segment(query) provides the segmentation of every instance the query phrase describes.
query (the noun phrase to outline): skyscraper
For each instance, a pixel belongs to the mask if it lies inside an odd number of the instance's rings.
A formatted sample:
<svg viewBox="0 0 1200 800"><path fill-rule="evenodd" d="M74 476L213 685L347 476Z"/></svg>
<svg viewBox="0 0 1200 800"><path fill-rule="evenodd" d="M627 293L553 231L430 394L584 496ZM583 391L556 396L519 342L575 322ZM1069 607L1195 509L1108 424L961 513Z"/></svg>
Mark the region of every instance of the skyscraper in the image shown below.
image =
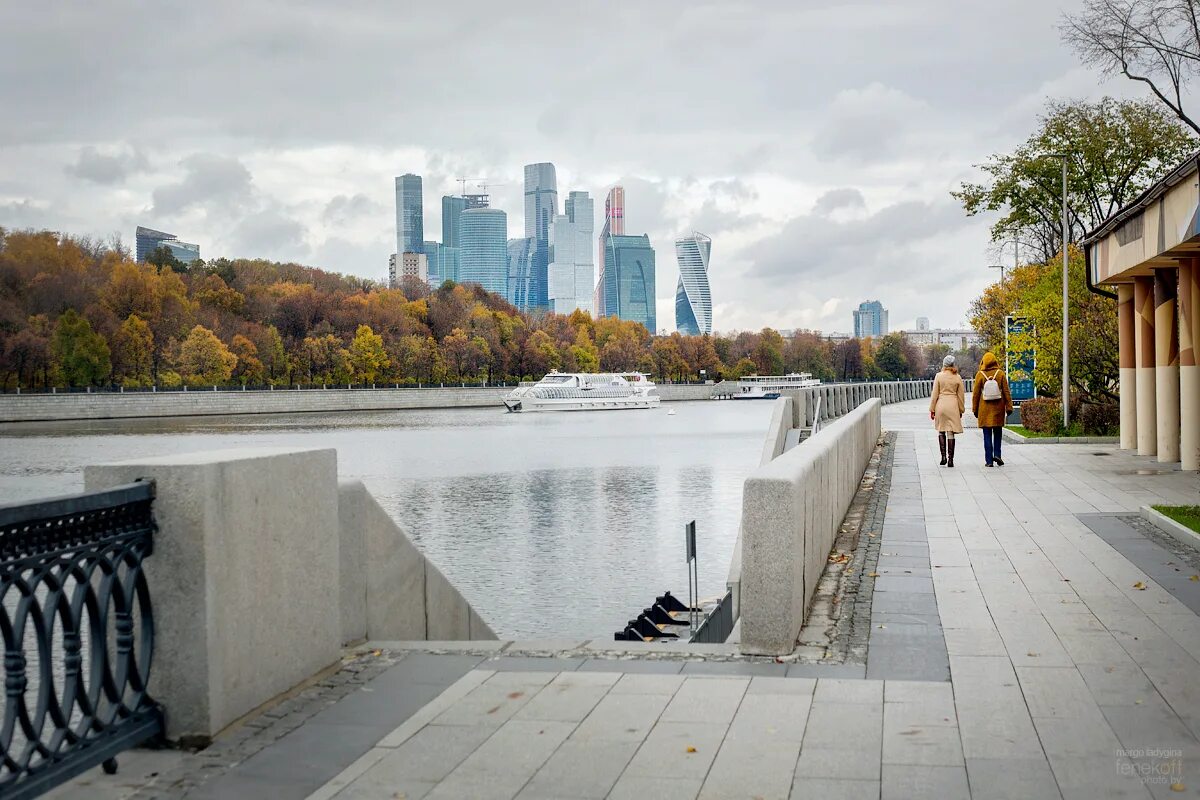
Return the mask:
<svg viewBox="0 0 1200 800"><path fill-rule="evenodd" d="M459 251L458 247L449 247L435 241L426 241L424 245L424 252L428 261L428 282L432 288L436 288L447 280L458 281L458 271Z"/></svg>
<svg viewBox="0 0 1200 800"><path fill-rule="evenodd" d="M611 234L607 238L607 246L604 253L605 261L603 282L604 316L612 316L641 323L653 334L656 330L655 283L655 254L647 235L636 236Z"/></svg>
<svg viewBox="0 0 1200 800"><path fill-rule="evenodd" d="M523 310L548 307L549 226L557 213L557 196L556 173L553 163L543 162L524 166L524 214L525 237L535 240L529 295L526 306L517 306Z"/></svg>
<svg viewBox="0 0 1200 800"><path fill-rule="evenodd" d="M199 245L180 241L175 235L140 226L135 230L136 254L137 262L145 262L160 247L164 247L180 262L186 264L193 262L200 257L200 250Z"/></svg>
<svg viewBox="0 0 1200 800"><path fill-rule="evenodd" d="M688 335L712 334L712 305L708 275L708 270L712 239L695 231L691 236L676 240L675 247L679 271L675 305L676 327L681 334Z"/></svg>
<svg viewBox="0 0 1200 800"><path fill-rule="evenodd" d="M605 203L605 216L598 243L598 257L599 277L596 284L595 296L593 302L594 314L597 318L608 315L605 304L604 275L606 260L605 252L608 247L608 235L624 235L624 189L620 186L614 186L608 193Z"/></svg>
<svg viewBox="0 0 1200 800"><path fill-rule="evenodd" d="M555 313L568 314L577 308L592 313L594 282L594 268L591 251L591 239L594 228L594 203L585 191L571 191L566 201L564 214L555 216L550 227L550 263L548 269L548 299L550 307Z"/></svg>
<svg viewBox="0 0 1200 800"><path fill-rule="evenodd" d="M441 201L442 217L442 244L449 247L458 247L460 235L460 221L459 216L468 206L467 198L454 196L443 196Z"/></svg>
<svg viewBox="0 0 1200 800"><path fill-rule="evenodd" d="M416 253L422 252L424 240L422 186L422 180L420 176L412 174L406 174L395 178L396 216L397 253L411 252Z"/></svg>
<svg viewBox="0 0 1200 800"><path fill-rule="evenodd" d="M853 311L854 334L855 338L878 337L888 334L888 312L878 300L861 302L857 310Z"/></svg>
<svg viewBox="0 0 1200 800"><path fill-rule="evenodd" d="M536 241L531 236L507 240L507 289L505 295L509 302L521 310L528 310L530 306L530 294L533 288L534 257L536 250Z"/></svg>
<svg viewBox="0 0 1200 800"><path fill-rule="evenodd" d="M508 271L507 228L507 215L499 209L485 208L469 208L460 214L459 278L461 282L473 282L492 292L502 295L507 295Z"/></svg>

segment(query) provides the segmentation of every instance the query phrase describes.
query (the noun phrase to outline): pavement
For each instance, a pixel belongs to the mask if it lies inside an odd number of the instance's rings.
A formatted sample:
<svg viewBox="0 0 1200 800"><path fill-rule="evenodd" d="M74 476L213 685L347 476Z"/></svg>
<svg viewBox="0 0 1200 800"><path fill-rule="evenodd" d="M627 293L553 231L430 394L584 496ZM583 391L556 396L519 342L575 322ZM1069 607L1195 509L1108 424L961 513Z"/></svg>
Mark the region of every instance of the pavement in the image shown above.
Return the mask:
<svg viewBox="0 0 1200 800"><path fill-rule="evenodd" d="M714 647L715 661L686 661L632 648L619 656L571 646L495 645L496 651L410 652L296 728L187 793L188 797L357 798L1049 798L1200 798L1200 616L1200 574L1129 519L1142 504L1196 502L1200 478L1102 444L1004 445L1005 468L984 468L978 431L959 437L956 469L941 468L924 401L884 407L884 426L898 434L874 588L866 665L824 666L726 658ZM141 782L96 774L58 792L59 797L183 797L182 785L149 778ZM133 770L148 770L137 753L130 755Z"/></svg>

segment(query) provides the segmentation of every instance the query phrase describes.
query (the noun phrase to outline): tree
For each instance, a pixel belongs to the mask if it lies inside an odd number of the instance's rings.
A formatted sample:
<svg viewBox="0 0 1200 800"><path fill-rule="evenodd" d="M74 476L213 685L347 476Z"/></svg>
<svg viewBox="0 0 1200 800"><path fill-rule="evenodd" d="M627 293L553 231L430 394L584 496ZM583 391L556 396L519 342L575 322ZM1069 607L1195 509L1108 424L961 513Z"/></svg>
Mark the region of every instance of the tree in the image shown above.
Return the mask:
<svg viewBox="0 0 1200 800"><path fill-rule="evenodd" d="M993 242L1017 239L1031 260L1047 261L1061 249L1062 180L1061 161L1052 154L1065 153L1068 157L1068 230L1070 241L1075 242L1145 190L1162 176L1163 172L1191 154L1198 146L1193 134L1150 101L1117 101L1107 97L1097 102L1073 101L1049 101L1034 133L1011 153L995 154L980 167L988 177L983 183L965 183L953 194L969 216L1000 211L1001 215L990 228Z"/></svg>
<svg viewBox="0 0 1200 800"><path fill-rule="evenodd" d="M864 363L860 341L856 339L847 339L836 344L833 348L832 361L837 380L842 381L860 379L865 377Z"/></svg>
<svg viewBox="0 0 1200 800"><path fill-rule="evenodd" d="M561 365L561 356L551 338L545 331L536 330L528 338L523 349L522 360L522 374L538 378L553 370L557 370Z"/></svg>
<svg viewBox="0 0 1200 800"><path fill-rule="evenodd" d="M159 245L147 258L147 263L155 266L160 273L165 268L178 273L183 273L187 272L187 266L175 256L168 247Z"/></svg>
<svg viewBox="0 0 1200 800"><path fill-rule="evenodd" d="M1061 258L1056 257L1048 264L1027 264L1013 270L1004 284L990 286L971 305L971 323L983 336L989 348L1004 364L1005 356L1004 317L1014 311L1031 323L1032 331L1009 343L1014 350L1036 349L1036 367L1033 378L1040 394L1055 396L1061 393L1062 357ZM1084 261L1081 251L1073 246L1068 253L1069 285L1068 300L1070 320L1069 336L1071 352L1070 376L1072 389L1091 399L1115 399L1118 375L1118 334L1115 301L1088 291L1083 279Z"/></svg>
<svg viewBox="0 0 1200 800"><path fill-rule="evenodd" d="M179 373L189 385L200 386L216 385L228 382L237 364L237 358L211 330L200 325L196 325L181 344L178 361Z"/></svg>
<svg viewBox="0 0 1200 800"><path fill-rule="evenodd" d="M114 336L114 377L128 388L149 386L152 382L153 352L153 336L149 325L136 314L130 314L119 327Z"/></svg>
<svg viewBox="0 0 1200 800"><path fill-rule="evenodd" d="M352 375L352 370L350 354L342 345L341 340L331 333L306 337L303 341L300 354L300 360L307 373L308 381L314 383L348 383Z"/></svg>
<svg viewBox="0 0 1200 800"><path fill-rule="evenodd" d="M1149 88L1159 102L1193 131L1200 133L1200 128L1187 112L1184 105L1188 80L1200 67L1200 15L1196 0L1086 0L1078 14L1065 15L1061 29L1063 38L1076 52L1084 63L1097 67L1105 74L1120 74Z"/></svg>
<svg viewBox="0 0 1200 800"><path fill-rule="evenodd" d="M31 387L36 383L38 372L42 373L44 383L50 360L50 343L47 337L41 335L31 328L26 328L17 332L7 339L3 350L4 380L0 388L7 388L9 375L15 375L18 386Z"/></svg>
<svg viewBox="0 0 1200 800"><path fill-rule="evenodd" d="M782 337L774 330L770 328L764 328L759 336L759 340L751 357L756 364L759 375L781 375L783 371L784 360L783 356L784 344Z"/></svg>
<svg viewBox="0 0 1200 800"><path fill-rule="evenodd" d="M68 309L57 321L50 344L50 351L55 370L68 386L99 385L111 372L110 348L103 337L93 331L91 324L73 309Z"/></svg>
<svg viewBox="0 0 1200 800"><path fill-rule="evenodd" d="M373 383L379 378L390 364L383 342L382 337L374 333L368 325L358 325L355 336L350 347L350 356L356 381L367 383Z"/></svg>
<svg viewBox="0 0 1200 800"><path fill-rule="evenodd" d="M875 363L883 378L890 380L899 380L909 377L910 365L905 355L903 345L903 337L898 333L891 333L881 338L875 354Z"/></svg>
<svg viewBox="0 0 1200 800"><path fill-rule="evenodd" d="M266 370L264 364L258 357L258 348L249 338L241 334L233 336L230 347L231 352L237 357L237 363L232 377L243 385L260 385L266 380Z"/></svg>

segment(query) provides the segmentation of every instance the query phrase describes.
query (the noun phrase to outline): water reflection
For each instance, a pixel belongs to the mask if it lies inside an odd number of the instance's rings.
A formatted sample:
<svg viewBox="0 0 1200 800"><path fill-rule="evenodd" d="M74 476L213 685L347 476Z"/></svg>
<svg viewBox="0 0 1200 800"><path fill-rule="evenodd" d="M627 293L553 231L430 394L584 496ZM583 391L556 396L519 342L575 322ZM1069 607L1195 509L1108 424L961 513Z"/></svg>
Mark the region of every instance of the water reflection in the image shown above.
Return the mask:
<svg viewBox="0 0 1200 800"><path fill-rule="evenodd" d="M362 479L384 507L471 600L502 637L608 636L662 590L687 591L682 528L689 519L698 521L701 593L722 592L740 516L741 482L757 462L770 404L700 402L675 405L676 416L657 410L648 412L510 415L491 409L222 417L53 424L0 425L0 496L10 501L81 489L81 465L166 453L253 446L336 447L341 477Z"/></svg>

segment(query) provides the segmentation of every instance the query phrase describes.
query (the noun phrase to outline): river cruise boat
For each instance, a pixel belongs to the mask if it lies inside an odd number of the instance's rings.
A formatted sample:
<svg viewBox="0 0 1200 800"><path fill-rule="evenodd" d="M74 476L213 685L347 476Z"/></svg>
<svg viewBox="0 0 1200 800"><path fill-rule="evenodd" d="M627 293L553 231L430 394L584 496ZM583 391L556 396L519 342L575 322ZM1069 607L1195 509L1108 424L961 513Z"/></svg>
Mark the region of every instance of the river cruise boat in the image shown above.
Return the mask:
<svg viewBox="0 0 1200 800"><path fill-rule="evenodd" d="M734 399L774 399L779 398L783 390L800 389L820 385L821 381L815 378L809 373L792 373L782 376L761 376L753 375L744 377L738 380L738 392L733 395Z"/></svg>
<svg viewBox="0 0 1200 800"><path fill-rule="evenodd" d="M533 386L519 387L504 397L503 402L509 412L541 411L571 411L657 408L661 401L654 383L643 373L612 373L596 374L551 372Z"/></svg>

